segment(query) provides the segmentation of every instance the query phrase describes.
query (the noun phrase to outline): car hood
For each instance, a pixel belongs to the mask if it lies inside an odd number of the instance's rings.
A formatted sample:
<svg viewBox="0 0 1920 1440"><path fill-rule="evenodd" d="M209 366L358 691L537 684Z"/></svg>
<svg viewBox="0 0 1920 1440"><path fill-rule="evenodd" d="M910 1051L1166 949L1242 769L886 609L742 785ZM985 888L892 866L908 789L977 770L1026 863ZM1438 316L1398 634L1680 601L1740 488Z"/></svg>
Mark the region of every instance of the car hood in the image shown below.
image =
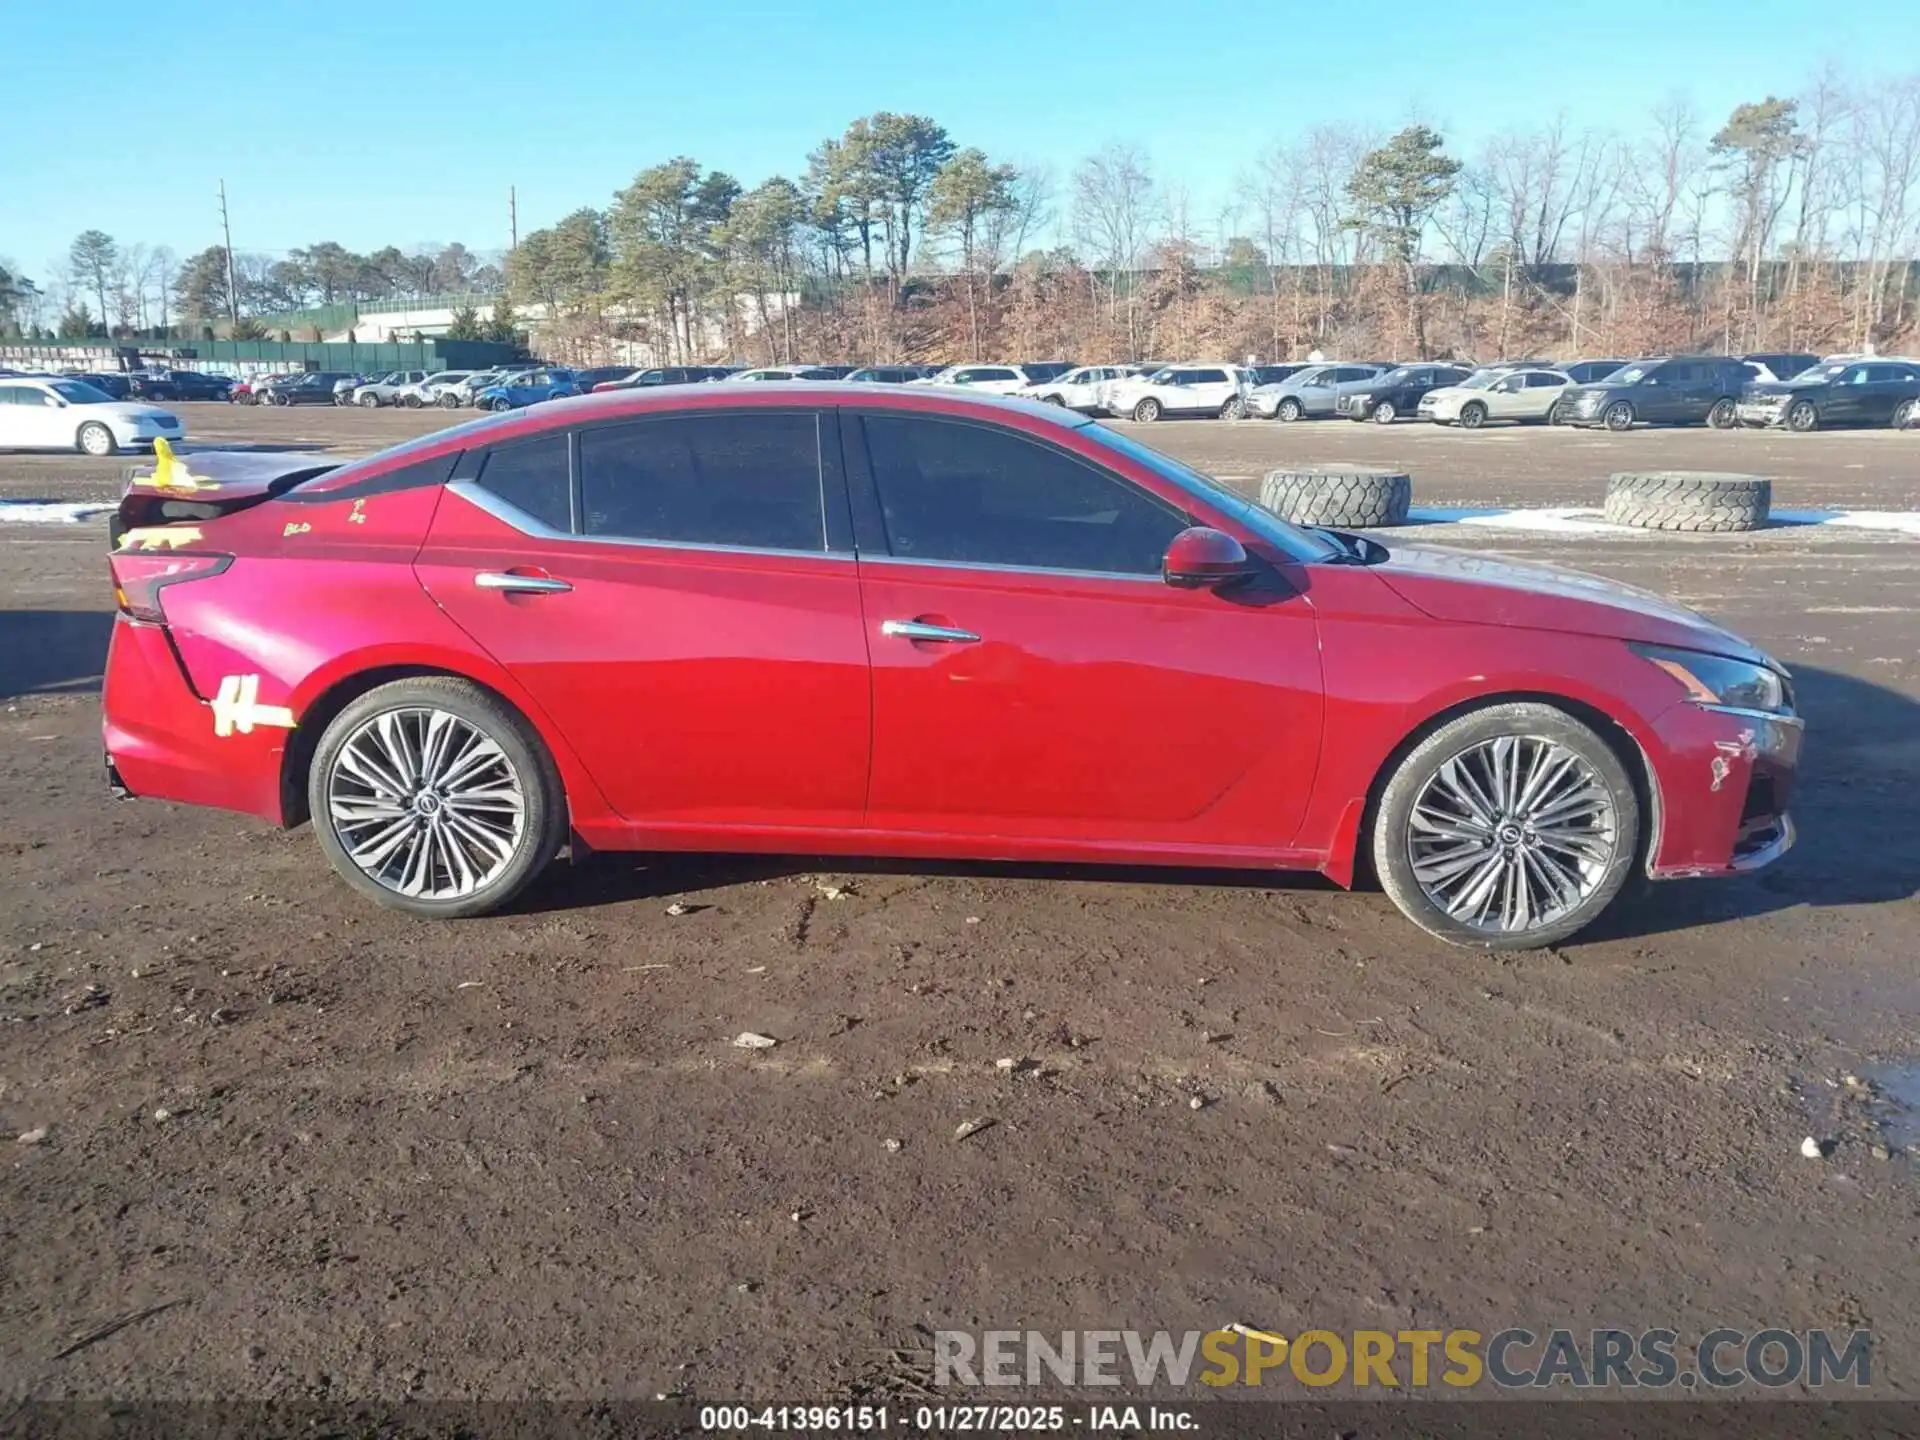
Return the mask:
<svg viewBox="0 0 1920 1440"><path fill-rule="evenodd" d="M1430 402L1450 401L1463 398L1471 394L1479 393L1461 385L1451 385L1433 388L1425 392L1423 399Z"/></svg>
<svg viewBox="0 0 1920 1440"><path fill-rule="evenodd" d="M1495 625L1598 636L1705 651L1762 664L1775 664L1765 653L1696 612L1655 593L1584 572L1440 547L1395 545L1389 559L1374 567L1374 572L1405 601L1436 619L1457 623Z"/></svg>
<svg viewBox="0 0 1920 1440"><path fill-rule="evenodd" d="M139 402L114 401L74 407L89 416L125 421L163 417L171 417L173 413L163 407Z"/></svg>

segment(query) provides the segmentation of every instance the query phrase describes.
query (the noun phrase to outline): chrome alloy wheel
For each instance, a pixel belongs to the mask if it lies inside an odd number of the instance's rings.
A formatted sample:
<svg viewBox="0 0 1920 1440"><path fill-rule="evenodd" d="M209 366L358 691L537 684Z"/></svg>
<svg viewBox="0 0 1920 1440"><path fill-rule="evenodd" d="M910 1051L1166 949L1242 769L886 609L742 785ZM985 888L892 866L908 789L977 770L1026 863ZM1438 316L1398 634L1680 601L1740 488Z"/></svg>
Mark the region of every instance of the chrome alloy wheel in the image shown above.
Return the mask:
<svg viewBox="0 0 1920 1440"><path fill-rule="evenodd" d="M1408 824L1407 849L1415 879L1430 902L1459 923L1485 932L1515 934L1546 927L1581 905L1604 881L1618 844L1618 820L1610 790L1593 767L1574 751L1543 738L1503 735L1473 746L1445 761L1427 781L1415 801Z"/></svg>
<svg viewBox="0 0 1920 1440"><path fill-rule="evenodd" d="M330 822L348 859L374 882L403 896L444 901L470 896L498 878L519 851L525 831L527 800L521 777L499 743L471 722L442 709L417 707L381 711L358 726L338 750L327 778L326 799Z"/></svg>

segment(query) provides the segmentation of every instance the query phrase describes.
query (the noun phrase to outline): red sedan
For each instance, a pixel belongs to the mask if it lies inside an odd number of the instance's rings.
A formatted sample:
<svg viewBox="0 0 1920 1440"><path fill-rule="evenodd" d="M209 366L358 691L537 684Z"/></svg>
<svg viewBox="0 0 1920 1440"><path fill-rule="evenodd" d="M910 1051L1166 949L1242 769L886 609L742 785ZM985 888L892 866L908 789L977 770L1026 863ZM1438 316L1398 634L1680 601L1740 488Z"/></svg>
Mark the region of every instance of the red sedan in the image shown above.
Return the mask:
<svg viewBox="0 0 1920 1440"><path fill-rule="evenodd" d="M1344 885L1370 871L1409 918L1441 939L1492 949L1550 944L1592 921L1638 868L1654 878L1747 872L1778 858L1794 839L1786 808L1802 731L1785 671L1760 651L1679 605L1590 576L1292 526L1171 459L1069 411L928 389L800 384L676 387L559 401L468 424L339 467L298 456L163 455L121 502L111 562L119 608L106 675L104 733L109 778L122 793L233 808L289 827L311 818L322 850L350 886L419 916L474 916L509 902L563 847L1092 861L1319 870Z"/></svg>

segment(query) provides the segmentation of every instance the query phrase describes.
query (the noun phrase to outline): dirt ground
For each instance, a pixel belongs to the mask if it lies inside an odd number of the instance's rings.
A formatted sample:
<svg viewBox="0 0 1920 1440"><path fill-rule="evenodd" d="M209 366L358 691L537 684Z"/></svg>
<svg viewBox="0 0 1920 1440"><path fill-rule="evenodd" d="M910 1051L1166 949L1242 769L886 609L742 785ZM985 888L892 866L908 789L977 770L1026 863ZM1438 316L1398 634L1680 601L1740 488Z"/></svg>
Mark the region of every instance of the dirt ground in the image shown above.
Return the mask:
<svg viewBox="0 0 1920 1440"><path fill-rule="evenodd" d="M1920 544L1835 531L1714 540L1520 537L1436 530L1419 536L1562 561L1671 593L1767 646L1795 669L1809 726L1794 854L1757 878L1663 886L1561 950L1487 959L1430 942L1383 899L1289 877L616 855L553 870L510 915L453 925L419 924L359 902L331 878L311 837L208 811L108 799L101 774L96 689L110 613L102 526L0 526L0 1402L75 1397L842 1399L908 1393L924 1379L928 1329L1060 1329L1673 1327L1686 1343L1714 1327L1873 1329L1875 1394L1910 1397L1920 1383L1913 1116L1895 1105L1920 1055L1920 828ZM1444 432L1335 423L1289 427L1179 423L1135 431L1223 476L1301 460L1407 464L1426 503L1579 502L1614 468L1710 468L1774 474L1779 505L1914 506L1920 436ZM194 439L364 449L432 426L442 415L184 407ZM0 456L0 496L110 497L117 464ZM1826 1161L1799 1155L1809 1133L1839 1141ZM777 1038L771 1050L735 1049L742 1030Z"/></svg>

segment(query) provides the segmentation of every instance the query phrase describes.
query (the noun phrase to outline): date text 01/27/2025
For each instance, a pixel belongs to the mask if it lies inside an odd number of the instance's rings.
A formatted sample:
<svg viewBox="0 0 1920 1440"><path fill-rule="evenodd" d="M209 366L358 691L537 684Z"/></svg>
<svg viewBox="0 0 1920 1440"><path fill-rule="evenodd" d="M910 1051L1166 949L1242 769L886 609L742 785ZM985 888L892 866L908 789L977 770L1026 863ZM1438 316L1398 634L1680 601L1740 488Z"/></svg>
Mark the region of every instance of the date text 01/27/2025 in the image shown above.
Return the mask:
<svg viewBox="0 0 1920 1440"><path fill-rule="evenodd" d="M699 1412L699 1429L710 1433L796 1432L819 1433L882 1433L896 1430L908 1433L1044 1433L1073 1429L1098 1433L1191 1432L1200 1424L1190 1409L1152 1405L1094 1405L1085 1407L957 1404L916 1406L911 1410L893 1410L886 1406L702 1406Z"/></svg>

